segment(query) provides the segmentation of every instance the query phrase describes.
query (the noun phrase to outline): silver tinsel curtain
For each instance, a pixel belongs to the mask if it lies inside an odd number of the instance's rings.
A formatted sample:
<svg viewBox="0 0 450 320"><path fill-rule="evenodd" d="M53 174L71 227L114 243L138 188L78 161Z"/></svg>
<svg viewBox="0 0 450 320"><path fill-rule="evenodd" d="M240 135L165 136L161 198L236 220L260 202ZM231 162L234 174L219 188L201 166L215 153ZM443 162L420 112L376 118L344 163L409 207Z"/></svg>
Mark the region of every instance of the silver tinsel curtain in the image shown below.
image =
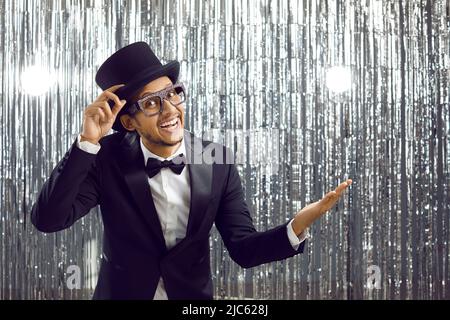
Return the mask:
<svg viewBox="0 0 450 320"><path fill-rule="evenodd" d="M48 1L0 1L1 128L0 299L89 299L95 284L101 252L102 228L98 207L69 230L49 235L37 232L29 221L30 209L43 183L80 131L83 110L100 92L94 81L96 70L111 53L133 41L147 41L163 61L178 59L182 64L181 77L188 87L187 128L196 134L225 144L236 151L247 200L251 207L256 229L265 230L287 221L302 207L320 198L345 178L353 178L353 184L335 208L312 226L304 255L250 269L242 269L230 259L217 232L213 230L211 240L211 258L216 298L297 299L450 299L449 245L450 201L449 27L450 11L448 0L364 0L360 1L328 0L262 0ZM351 73L351 87L346 91L334 92L327 85L327 74L333 66L342 66ZM73 286L70 277L81 275L81 285ZM32 67L40 67L33 77L28 76Z"/></svg>

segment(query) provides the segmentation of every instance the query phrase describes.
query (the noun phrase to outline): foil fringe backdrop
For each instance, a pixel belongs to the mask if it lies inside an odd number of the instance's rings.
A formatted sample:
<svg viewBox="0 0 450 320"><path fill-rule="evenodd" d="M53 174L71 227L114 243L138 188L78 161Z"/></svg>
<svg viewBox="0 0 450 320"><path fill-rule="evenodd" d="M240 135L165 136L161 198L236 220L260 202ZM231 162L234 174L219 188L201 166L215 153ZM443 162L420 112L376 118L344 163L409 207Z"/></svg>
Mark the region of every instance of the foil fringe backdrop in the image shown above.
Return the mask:
<svg viewBox="0 0 450 320"><path fill-rule="evenodd" d="M242 269L231 261L215 229L211 238L211 263L216 298L296 299L450 299L449 245L450 199L449 31L450 9L447 0L283 1L174 0L166 1L0 1L1 123L0 299L89 299L95 284L101 251L102 229L98 207L68 230L54 234L43 234L36 231L29 221L30 209L43 183L81 129L82 111L100 92L94 81L95 73L101 62L120 47L136 41L147 41L163 61L178 59L182 64L181 76L188 88L187 127L197 135L205 135L234 149L241 160L239 169L256 228L262 231L285 222L299 209L321 197L343 179L350 177L354 182L337 207L312 226L305 254L250 269ZM32 96L23 91L20 84L22 71L34 64L40 64L59 79L44 95ZM336 95L325 86L326 70L335 64L350 67L353 79L352 90ZM81 268L81 289L70 289L67 284L73 266ZM372 265L380 270L380 288L367 285Z"/></svg>

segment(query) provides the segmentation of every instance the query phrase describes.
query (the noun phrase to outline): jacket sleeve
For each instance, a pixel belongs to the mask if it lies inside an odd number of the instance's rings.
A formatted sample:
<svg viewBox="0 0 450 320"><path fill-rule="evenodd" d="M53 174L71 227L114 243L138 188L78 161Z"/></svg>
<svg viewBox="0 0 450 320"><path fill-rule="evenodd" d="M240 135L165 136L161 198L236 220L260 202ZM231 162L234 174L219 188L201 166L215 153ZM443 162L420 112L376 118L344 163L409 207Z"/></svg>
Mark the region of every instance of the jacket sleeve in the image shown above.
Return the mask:
<svg viewBox="0 0 450 320"><path fill-rule="evenodd" d="M76 142L74 142L70 149L53 170L49 178L44 184L36 201L33 205L31 213L31 221L38 230L49 233L59 231L67 228L74 224L76 221L88 213L92 208L98 204L100 195L100 184L99 169L96 164L97 155L83 151L77 147Z"/></svg>
<svg viewBox="0 0 450 320"><path fill-rule="evenodd" d="M215 222L217 228L232 259L242 267L247 268L274 261L282 260L303 252L305 241L300 244L297 250L294 250L289 240L286 230L288 222L276 227L263 232L256 231L247 205L244 196L239 175L235 164L230 164L229 169L227 183L225 190L221 198L218 211Z"/></svg>

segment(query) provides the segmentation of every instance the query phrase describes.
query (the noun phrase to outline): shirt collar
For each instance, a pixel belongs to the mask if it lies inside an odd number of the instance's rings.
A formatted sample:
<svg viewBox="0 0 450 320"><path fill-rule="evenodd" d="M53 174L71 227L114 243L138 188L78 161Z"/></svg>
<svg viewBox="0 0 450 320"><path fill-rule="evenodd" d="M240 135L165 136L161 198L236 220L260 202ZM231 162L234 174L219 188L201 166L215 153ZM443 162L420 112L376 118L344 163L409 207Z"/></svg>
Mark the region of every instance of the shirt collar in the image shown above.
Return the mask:
<svg viewBox="0 0 450 320"><path fill-rule="evenodd" d="M141 149L143 153L144 159L144 166L147 162L148 158L155 158L161 161L166 160L170 160L182 153L186 158L186 153L184 137L183 138L179 147L174 153L167 158L164 158L157 155L153 153L143 144L142 139L143 138L139 137Z"/></svg>

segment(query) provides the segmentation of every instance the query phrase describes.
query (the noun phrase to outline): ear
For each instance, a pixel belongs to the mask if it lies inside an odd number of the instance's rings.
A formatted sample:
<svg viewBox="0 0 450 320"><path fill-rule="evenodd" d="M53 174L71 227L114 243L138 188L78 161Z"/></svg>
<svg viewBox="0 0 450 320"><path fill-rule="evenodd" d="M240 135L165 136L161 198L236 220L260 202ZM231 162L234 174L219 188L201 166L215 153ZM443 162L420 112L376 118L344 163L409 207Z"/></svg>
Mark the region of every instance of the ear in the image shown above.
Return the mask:
<svg viewBox="0 0 450 320"><path fill-rule="evenodd" d="M126 130L131 131L135 131L135 128L133 124L132 118L128 114L124 114L120 116L120 121L122 125Z"/></svg>

